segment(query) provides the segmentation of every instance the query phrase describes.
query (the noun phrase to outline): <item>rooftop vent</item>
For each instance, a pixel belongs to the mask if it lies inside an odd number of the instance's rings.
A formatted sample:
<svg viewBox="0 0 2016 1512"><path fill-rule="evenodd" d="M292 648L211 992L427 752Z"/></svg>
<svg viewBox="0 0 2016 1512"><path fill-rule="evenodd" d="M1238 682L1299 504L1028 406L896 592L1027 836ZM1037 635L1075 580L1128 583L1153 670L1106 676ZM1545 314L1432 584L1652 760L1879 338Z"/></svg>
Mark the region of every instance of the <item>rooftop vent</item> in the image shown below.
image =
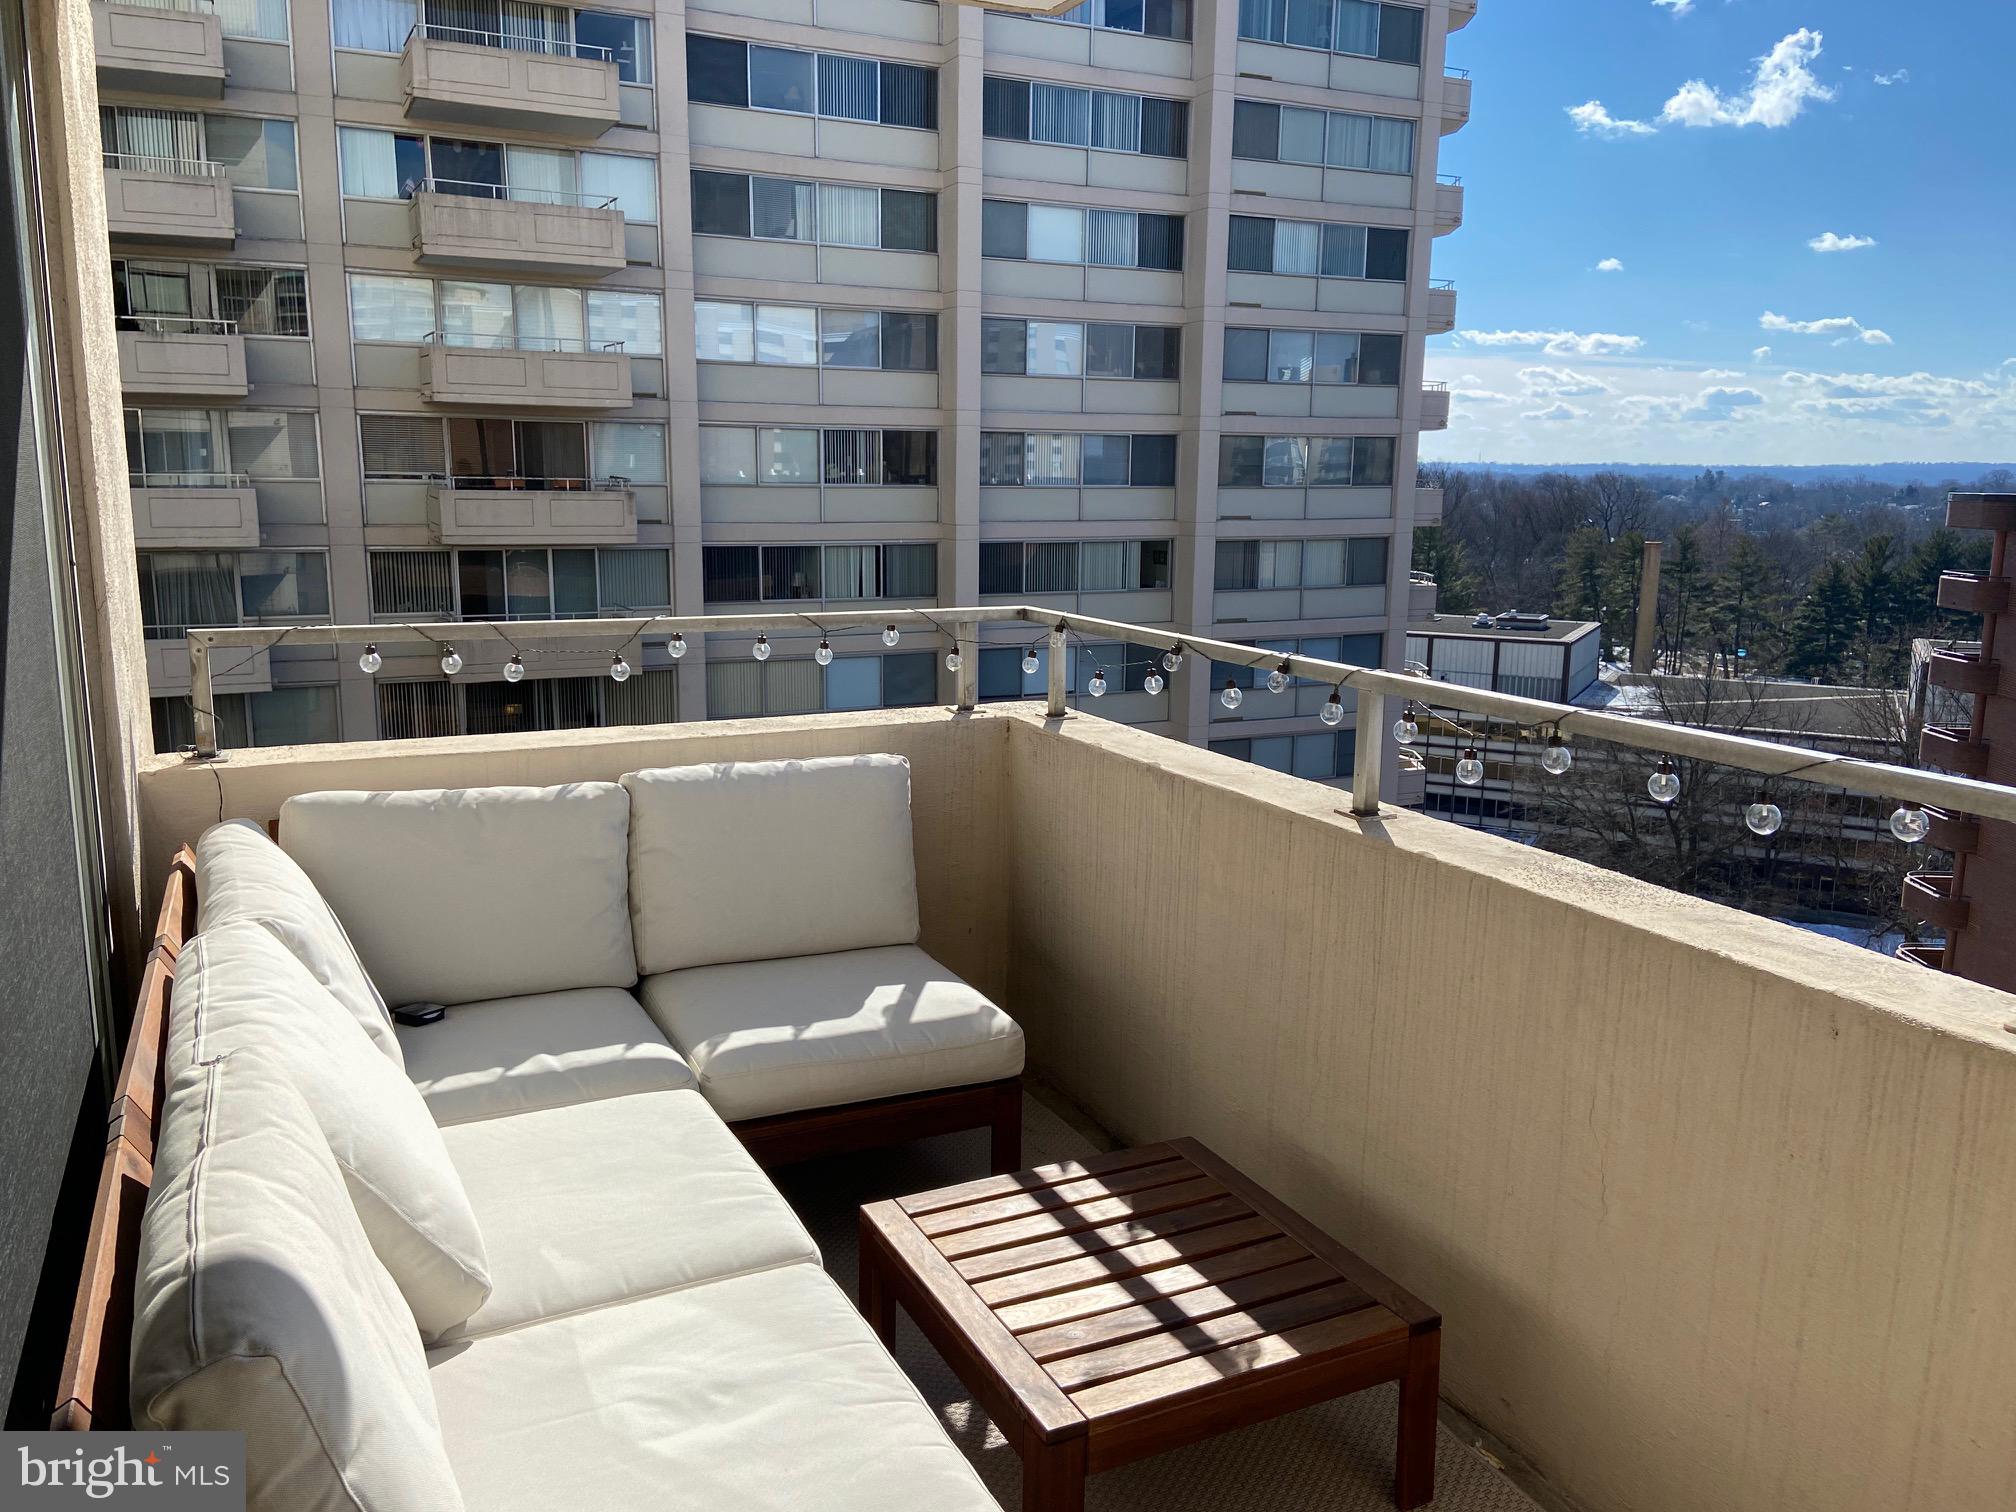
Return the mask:
<svg viewBox="0 0 2016 1512"><path fill-rule="evenodd" d="M1547 615L1515 612L1510 612L1498 615L1495 623L1498 628L1511 630L1544 632L1551 628L1551 620Z"/></svg>

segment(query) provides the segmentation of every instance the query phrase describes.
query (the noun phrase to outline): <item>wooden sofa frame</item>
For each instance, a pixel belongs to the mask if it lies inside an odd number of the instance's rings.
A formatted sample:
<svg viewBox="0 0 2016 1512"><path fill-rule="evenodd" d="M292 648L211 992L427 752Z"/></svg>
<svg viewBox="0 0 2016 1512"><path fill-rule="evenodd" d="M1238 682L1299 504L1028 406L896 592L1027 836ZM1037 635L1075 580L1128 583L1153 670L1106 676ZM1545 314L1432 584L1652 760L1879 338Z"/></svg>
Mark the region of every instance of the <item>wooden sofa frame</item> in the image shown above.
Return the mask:
<svg viewBox="0 0 2016 1512"><path fill-rule="evenodd" d="M50 1424L57 1432L130 1428L130 1347L142 1217L153 1179L159 1113L164 1099L170 1000L177 962L198 918L194 850L185 845L174 855L110 1104L106 1147L92 1208L82 1271ZM1018 1078L729 1123L755 1160L767 1168L827 1154L851 1153L984 1126L991 1131L990 1168L995 1175L1013 1172L1021 1165L1022 1083ZM277 839L277 820L267 826Z"/></svg>

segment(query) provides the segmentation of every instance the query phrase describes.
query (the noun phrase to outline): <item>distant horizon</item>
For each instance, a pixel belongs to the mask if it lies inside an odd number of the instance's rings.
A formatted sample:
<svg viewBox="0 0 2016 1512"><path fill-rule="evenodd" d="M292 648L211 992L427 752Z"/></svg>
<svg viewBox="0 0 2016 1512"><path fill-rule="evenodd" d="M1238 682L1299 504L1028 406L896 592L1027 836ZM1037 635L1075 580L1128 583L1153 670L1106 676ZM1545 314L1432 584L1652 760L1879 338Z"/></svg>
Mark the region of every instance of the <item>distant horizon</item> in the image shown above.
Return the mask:
<svg viewBox="0 0 2016 1512"><path fill-rule="evenodd" d="M1479 471L1490 470L1525 473L1549 471L1696 474L1709 470L1736 475L1820 474L1885 482L1962 480L1997 470L2016 472L2016 461L1921 461L1903 460L1863 463L1764 463L1719 461L1647 462L1617 460L1579 461L1538 461L1482 460L1423 457L1421 466ZM1914 478L1901 478L1897 474L1911 474Z"/></svg>

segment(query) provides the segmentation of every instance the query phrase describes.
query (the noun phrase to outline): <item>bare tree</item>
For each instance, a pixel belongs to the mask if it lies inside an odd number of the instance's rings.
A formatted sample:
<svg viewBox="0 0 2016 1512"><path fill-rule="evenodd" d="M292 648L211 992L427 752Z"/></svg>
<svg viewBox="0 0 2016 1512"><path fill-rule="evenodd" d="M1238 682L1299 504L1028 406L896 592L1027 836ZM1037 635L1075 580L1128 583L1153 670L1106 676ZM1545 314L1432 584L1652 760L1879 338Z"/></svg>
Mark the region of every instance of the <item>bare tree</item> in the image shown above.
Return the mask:
<svg viewBox="0 0 2016 1512"><path fill-rule="evenodd" d="M1653 523L1658 498L1644 482L1627 474L1600 471L1582 480L1588 522L1603 531L1606 539L1613 541L1627 534L1649 531Z"/></svg>

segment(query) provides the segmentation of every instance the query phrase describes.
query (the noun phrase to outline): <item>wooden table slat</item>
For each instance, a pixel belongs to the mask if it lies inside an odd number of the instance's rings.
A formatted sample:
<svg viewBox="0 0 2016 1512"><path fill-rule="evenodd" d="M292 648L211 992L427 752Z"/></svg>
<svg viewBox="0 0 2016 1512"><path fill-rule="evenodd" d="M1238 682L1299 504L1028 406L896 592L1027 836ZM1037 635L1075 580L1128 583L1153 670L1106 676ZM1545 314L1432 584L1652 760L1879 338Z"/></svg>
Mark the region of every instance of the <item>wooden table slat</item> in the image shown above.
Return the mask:
<svg viewBox="0 0 2016 1512"><path fill-rule="evenodd" d="M1237 1312L1045 1363L1052 1378L1067 1392L1256 1340L1329 1319L1369 1310L1379 1313L1393 1330L1404 1331L1404 1322L1372 1302L1357 1287L1342 1282Z"/></svg>
<svg viewBox="0 0 2016 1512"><path fill-rule="evenodd" d="M912 1217L921 1232L933 1238L1039 1212L1068 1209L1080 1203L1196 1179L1199 1173L1183 1160L1168 1161L1009 1196Z"/></svg>
<svg viewBox="0 0 2016 1512"><path fill-rule="evenodd" d="M1280 1239L1137 1276L996 1308L995 1315L1006 1328L1018 1334L1044 1326L1095 1315L1133 1303L1147 1303L1308 1258L1306 1249L1290 1239Z"/></svg>
<svg viewBox="0 0 2016 1512"><path fill-rule="evenodd" d="M1347 1286L1328 1265L1311 1257L1214 1286L1204 1286L1146 1303L1125 1306L1084 1318L1034 1330L1018 1335L1025 1350L1042 1362L1236 1312L1320 1287L1331 1288ZM1372 1301L1368 1294L1357 1291L1360 1307Z"/></svg>
<svg viewBox="0 0 2016 1512"><path fill-rule="evenodd" d="M1182 1360L1069 1393L1072 1402L1090 1419L1108 1418L1132 1411L1166 1408L1175 1399L1231 1387L1244 1375L1280 1366L1311 1363L1326 1356L1355 1351L1407 1338L1408 1325L1381 1305Z"/></svg>
<svg viewBox="0 0 2016 1512"><path fill-rule="evenodd" d="M934 1241L940 1252L953 1259L1093 1228L1132 1218L1143 1218L1226 1195L1223 1185L1211 1178L1201 1178L1085 1202L939 1237Z"/></svg>
<svg viewBox="0 0 2016 1512"><path fill-rule="evenodd" d="M896 1200L898 1207L913 1217L1000 1197L1059 1185L1097 1175L1112 1173L1171 1160L1175 1155L1169 1144L1157 1143L1086 1158L1041 1166L1010 1174L991 1176Z"/></svg>
<svg viewBox="0 0 2016 1512"><path fill-rule="evenodd" d="M1144 1218L1139 1218L954 1260L954 1270L972 1283L1069 1260L1090 1257L1135 1245L1254 1217L1251 1209L1239 1198L1226 1196Z"/></svg>
<svg viewBox="0 0 2016 1512"><path fill-rule="evenodd" d="M991 1307L999 1307L1061 1291L1072 1290L1188 1262L1222 1252L1249 1247L1279 1236L1279 1228L1270 1219L1250 1218L1195 1232L1123 1247L1097 1256L1070 1260L975 1284L972 1290Z"/></svg>

